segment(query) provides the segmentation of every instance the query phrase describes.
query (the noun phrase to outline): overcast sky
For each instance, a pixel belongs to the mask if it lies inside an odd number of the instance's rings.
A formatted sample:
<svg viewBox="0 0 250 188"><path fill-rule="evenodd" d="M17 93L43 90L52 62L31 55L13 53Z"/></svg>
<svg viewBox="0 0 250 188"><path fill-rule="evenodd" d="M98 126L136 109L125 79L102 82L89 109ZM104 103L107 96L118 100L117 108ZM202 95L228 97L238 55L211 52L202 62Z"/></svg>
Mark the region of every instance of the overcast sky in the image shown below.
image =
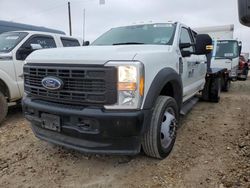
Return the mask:
<svg viewBox="0 0 250 188"><path fill-rule="evenodd" d="M112 27L137 23L153 21L157 22L172 21L179 21L189 26L194 27L213 26L231 24L235 24L235 37L243 41L243 50L250 53L250 28L240 25L238 19L238 15L237 0L150 0L106 0L106 5L99 5L99 0L71 0L72 19L73 29L73 35L82 37L83 29L83 9L86 8L86 39L92 41L107 30ZM4 20L36 25L58 29L69 33L68 25L67 0L0 0L0 20Z"/></svg>

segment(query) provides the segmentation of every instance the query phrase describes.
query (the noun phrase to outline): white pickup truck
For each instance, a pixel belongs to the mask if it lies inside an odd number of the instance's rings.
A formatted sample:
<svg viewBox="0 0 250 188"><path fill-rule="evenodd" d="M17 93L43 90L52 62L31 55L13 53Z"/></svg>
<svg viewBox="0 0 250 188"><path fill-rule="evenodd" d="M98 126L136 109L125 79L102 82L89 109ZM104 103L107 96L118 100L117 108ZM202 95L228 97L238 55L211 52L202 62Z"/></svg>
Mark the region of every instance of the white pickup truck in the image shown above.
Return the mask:
<svg viewBox="0 0 250 188"><path fill-rule="evenodd" d="M201 93L204 100L218 102L220 93L221 69L211 69L207 72L207 60L206 55L211 52L212 39L207 35L198 35L187 26L177 22L170 22L128 26L114 28L100 37L89 46L76 48L43 50L32 53L27 59L24 67L25 93L23 100L23 108L25 116L31 123L33 132L39 138L57 144L89 153L101 153L131 155L139 154L141 147L148 156L163 159L168 155L174 146L180 113L185 114L195 102L194 97L197 93Z"/></svg>
<svg viewBox="0 0 250 188"><path fill-rule="evenodd" d="M23 69L24 61L29 54L36 50L44 48L69 47L67 46L80 46L82 42L78 39L64 35L55 34L53 33L33 31L16 31L14 32L7 32L0 35L0 124L4 119L8 110L8 103L13 102L17 102L21 101L23 94L24 90L23 83Z"/></svg>

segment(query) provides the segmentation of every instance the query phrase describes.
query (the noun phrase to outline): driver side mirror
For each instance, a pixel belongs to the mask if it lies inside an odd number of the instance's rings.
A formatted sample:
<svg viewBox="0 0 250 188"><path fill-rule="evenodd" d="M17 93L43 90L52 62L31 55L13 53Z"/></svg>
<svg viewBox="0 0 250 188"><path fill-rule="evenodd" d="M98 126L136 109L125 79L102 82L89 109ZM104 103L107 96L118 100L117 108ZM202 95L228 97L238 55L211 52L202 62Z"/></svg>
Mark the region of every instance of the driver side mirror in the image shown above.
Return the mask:
<svg viewBox="0 0 250 188"><path fill-rule="evenodd" d="M180 43L179 46L181 50L182 57L190 57L192 54L193 53L187 50L183 50L183 49L192 47L193 45L194 47L194 44L188 43Z"/></svg>
<svg viewBox="0 0 250 188"><path fill-rule="evenodd" d="M180 46L180 49L188 48L194 45L190 43L182 43L178 46Z"/></svg>
<svg viewBox="0 0 250 188"><path fill-rule="evenodd" d="M238 5L239 17L240 23L246 26L250 27L250 0L238 0Z"/></svg>
<svg viewBox="0 0 250 188"><path fill-rule="evenodd" d="M182 50L181 53L183 58L184 57L189 57L194 53L192 53L189 51Z"/></svg>
<svg viewBox="0 0 250 188"><path fill-rule="evenodd" d="M29 55L34 51L42 49L42 46L39 44L30 44L30 46L24 47L19 48L19 49L16 53L16 58L17 60L21 60L22 61L26 59L28 55Z"/></svg>
<svg viewBox="0 0 250 188"><path fill-rule="evenodd" d="M83 46L89 46L90 44L90 42L88 41L84 41L83 44Z"/></svg>
<svg viewBox="0 0 250 188"><path fill-rule="evenodd" d="M198 55L206 55L212 52L213 48L212 43L212 38L207 34L198 34L196 37L195 50L195 54Z"/></svg>

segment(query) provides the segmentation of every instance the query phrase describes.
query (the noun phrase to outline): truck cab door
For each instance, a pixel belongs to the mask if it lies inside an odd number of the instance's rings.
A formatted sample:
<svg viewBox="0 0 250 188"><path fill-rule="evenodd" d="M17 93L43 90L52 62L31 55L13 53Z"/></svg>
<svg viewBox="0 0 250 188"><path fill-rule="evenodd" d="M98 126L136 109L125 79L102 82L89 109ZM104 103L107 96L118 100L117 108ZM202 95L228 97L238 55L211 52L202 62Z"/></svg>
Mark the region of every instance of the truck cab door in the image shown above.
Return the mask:
<svg viewBox="0 0 250 188"><path fill-rule="evenodd" d="M183 97L184 101L188 100L190 98L198 92L203 86L205 82L204 77L205 79L206 69L206 65L203 56L196 55L194 54L195 50L193 46L187 48L181 49L182 53L182 57L180 60L180 71L181 75L183 84ZM190 29L183 27L181 28L180 39L180 44L184 43L188 43L192 44L194 43L194 39ZM184 55L183 51L189 52L192 55Z"/></svg>
<svg viewBox="0 0 250 188"><path fill-rule="evenodd" d="M35 34L28 38L26 42L24 42L22 46L17 50L14 59L15 57L15 63L16 77L19 88L21 94L24 92L24 88L23 83L24 85L23 74L23 68L25 60L34 50L38 50L38 48L36 49L33 48L33 46L41 46L41 48L56 48L56 44L54 39L52 36L46 35Z"/></svg>

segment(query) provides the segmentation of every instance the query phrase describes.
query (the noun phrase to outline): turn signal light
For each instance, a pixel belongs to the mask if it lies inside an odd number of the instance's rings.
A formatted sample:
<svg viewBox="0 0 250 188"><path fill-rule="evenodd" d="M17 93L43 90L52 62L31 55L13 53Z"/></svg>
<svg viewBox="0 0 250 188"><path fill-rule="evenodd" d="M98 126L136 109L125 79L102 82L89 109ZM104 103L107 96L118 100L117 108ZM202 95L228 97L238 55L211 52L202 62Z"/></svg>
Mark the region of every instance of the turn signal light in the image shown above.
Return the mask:
<svg viewBox="0 0 250 188"><path fill-rule="evenodd" d="M206 48L206 50L213 50L213 45L207 45Z"/></svg>
<svg viewBox="0 0 250 188"><path fill-rule="evenodd" d="M143 96L144 94L144 77L141 77L140 79L140 83L139 90L140 96Z"/></svg>
<svg viewBox="0 0 250 188"><path fill-rule="evenodd" d="M137 87L137 84L135 83L124 82L120 82L119 84L118 82L118 90L121 91L136 91Z"/></svg>

